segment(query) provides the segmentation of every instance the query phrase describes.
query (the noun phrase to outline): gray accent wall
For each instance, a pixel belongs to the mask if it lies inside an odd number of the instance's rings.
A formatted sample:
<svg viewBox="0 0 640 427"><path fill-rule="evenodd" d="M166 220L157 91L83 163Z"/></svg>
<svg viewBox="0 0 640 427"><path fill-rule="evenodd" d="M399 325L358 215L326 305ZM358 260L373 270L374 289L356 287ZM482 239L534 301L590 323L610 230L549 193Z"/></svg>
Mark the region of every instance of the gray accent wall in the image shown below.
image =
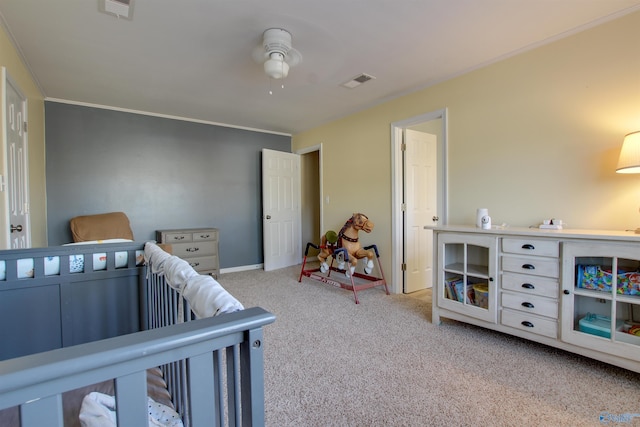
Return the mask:
<svg viewBox="0 0 640 427"><path fill-rule="evenodd" d="M215 227L220 230L220 268L259 264L263 262L261 209L261 152L263 148L291 152L291 137L253 131L47 101L45 105L47 220L49 246L72 242L68 221L75 216L117 211L123 211L128 215L136 240L154 240L156 229Z"/></svg>

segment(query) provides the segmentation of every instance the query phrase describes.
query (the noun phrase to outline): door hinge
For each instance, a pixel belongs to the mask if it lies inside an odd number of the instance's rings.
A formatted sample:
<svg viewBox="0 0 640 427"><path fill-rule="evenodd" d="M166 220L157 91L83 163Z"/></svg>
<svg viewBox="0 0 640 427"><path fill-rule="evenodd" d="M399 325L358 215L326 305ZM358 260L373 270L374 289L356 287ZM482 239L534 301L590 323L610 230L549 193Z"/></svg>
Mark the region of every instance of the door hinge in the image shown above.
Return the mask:
<svg viewBox="0 0 640 427"><path fill-rule="evenodd" d="M401 147L401 151L404 152L406 151L406 143L402 143L400 149Z"/></svg>
<svg viewBox="0 0 640 427"><path fill-rule="evenodd" d="M406 271L407 267L406 263L402 263L401 265L401 269L402 271Z"/></svg>
<svg viewBox="0 0 640 427"><path fill-rule="evenodd" d="M23 122L23 132L25 132L26 134L27 130L27 122L25 122L27 121Z"/></svg>
<svg viewBox="0 0 640 427"><path fill-rule="evenodd" d="M406 211L406 205L407 204L403 203L401 205L401 211L404 212Z"/></svg>

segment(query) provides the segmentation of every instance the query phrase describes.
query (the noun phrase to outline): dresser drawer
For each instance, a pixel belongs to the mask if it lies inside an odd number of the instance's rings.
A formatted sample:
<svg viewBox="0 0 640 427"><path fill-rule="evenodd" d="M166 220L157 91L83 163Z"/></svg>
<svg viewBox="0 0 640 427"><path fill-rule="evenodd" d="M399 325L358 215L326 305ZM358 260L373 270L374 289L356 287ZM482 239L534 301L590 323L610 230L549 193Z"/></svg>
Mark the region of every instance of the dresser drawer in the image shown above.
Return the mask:
<svg viewBox="0 0 640 427"><path fill-rule="evenodd" d="M192 268L198 272L209 271L217 270L219 264L218 261L217 256L204 256L206 257L201 257L185 258L185 260Z"/></svg>
<svg viewBox="0 0 640 427"><path fill-rule="evenodd" d="M559 284L557 279L514 273L503 273L501 280L501 289L510 290L525 294L539 295L554 298L558 298L559 292Z"/></svg>
<svg viewBox="0 0 640 427"><path fill-rule="evenodd" d="M559 256L559 242L554 240L541 240L517 238L502 238L502 252L526 255L557 257Z"/></svg>
<svg viewBox="0 0 640 427"><path fill-rule="evenodd" d="M172 249L173 255L177 256L184 259L208 255L217 255L217 242L211 241L200 241L198 242L176 243L172 243Z"/></svg>
<svg viewBox="0 0 640 427"><path fill-rule="evenodd" d="M198 231L193 233L192 236L192 240L195 241L201 241L218 240L218 234L217 230L201 230L203 231Z"/></svg>
<svg viewBox="0 0 640 427"><path fill-rule="evenodd" d="M558 304L557 300L547 298L533 295L529 295L518 293L501 292L501 304L503 308L508 308L524 312L536 314L554 319L558 319Z"/></svg>
<svg viewBox="0 0 640 427"><path fill-rule="evenodd" d="M501 323L506 326L556 339L558 334L558 329L557 320L553 320L548 318L544 318L533 314L524 313L508 309L503 309L501 315Z"/></svg>
<svg viewBox="0 0 640 427"><path fill-rule="evenodd" d="M176 232L170 233L164 233L162 237L157 240L162 240L162 243L166 243L170 244L172 243L187 242L191 242L193 239L192 233Z"/></svg>
<svg viewBox="0 0 640 427"><path fill-rule="evenodd" d="M532 256L503 255L501 258L502 262L502 270L507 271L526 274L530 275L551 277L555 278L559 277L559 262L557 258L548 258Z"/></svg>

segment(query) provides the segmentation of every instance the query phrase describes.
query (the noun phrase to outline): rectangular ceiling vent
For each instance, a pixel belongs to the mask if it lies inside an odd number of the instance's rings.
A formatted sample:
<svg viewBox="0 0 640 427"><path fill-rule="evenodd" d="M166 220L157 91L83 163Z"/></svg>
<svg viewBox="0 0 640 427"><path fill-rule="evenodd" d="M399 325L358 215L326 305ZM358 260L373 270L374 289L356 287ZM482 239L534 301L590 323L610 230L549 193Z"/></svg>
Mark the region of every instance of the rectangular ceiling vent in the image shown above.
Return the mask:
<svg viewBox="0 0 640 427"><path fill-rule="evenodd" d="M376 78L372 76L364 73L363 73L342 84L344 87L352 89L359 86L364 83Z"/></svg>
<svg viewBox="0 0 640 427"><path fill-rule="evenodd" d="M99 11L105 13L121 18L132 20L134 0L98 0L98 5Z"/></svg>

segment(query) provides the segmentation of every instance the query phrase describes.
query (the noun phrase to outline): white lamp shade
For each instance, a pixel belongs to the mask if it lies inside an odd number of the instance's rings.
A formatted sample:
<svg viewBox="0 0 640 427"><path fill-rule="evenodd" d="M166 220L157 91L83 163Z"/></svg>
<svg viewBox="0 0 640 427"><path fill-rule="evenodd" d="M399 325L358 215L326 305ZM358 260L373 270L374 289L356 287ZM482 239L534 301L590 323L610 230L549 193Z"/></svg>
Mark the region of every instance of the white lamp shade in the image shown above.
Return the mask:
<svg viewBox="0 0 640 427"><path fill-rule="evenodd" d="M625 136L619 158L618 164L616 170L617 173L640 173L640 131L635 131L637 132L630 133Z"/></svg>
<svg viewBox="0 0 640 427"><path fill-rule="evenodd" d="M281 54L272 54L270 58L264 63L264 70L266 74L270 77L274 79L279 79L287 77L290 66L284 61L284 56Z"/></svg>

